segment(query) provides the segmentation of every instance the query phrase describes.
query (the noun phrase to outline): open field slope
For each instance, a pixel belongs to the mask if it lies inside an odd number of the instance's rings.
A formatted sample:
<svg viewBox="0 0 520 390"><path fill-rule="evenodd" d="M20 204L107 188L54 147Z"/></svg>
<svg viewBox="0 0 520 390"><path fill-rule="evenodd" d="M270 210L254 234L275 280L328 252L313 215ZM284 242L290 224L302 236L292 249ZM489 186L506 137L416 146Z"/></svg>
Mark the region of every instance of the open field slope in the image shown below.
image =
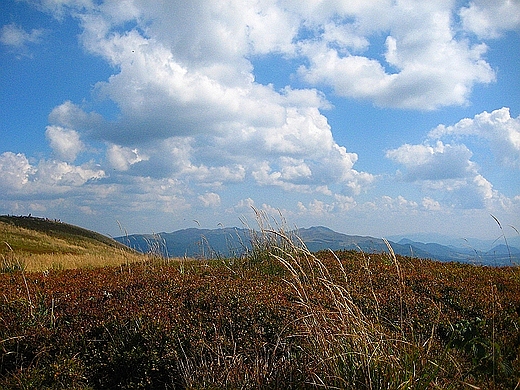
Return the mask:
<svg viewBox="0 0 520 390"><path fill-rule="evenodd" d="M29 270L47 270L53 268L63 268L92 267L108 265L115 265L131 261L135 261L143 257L114 240L95 232L57 221L42 218L18 216L0 216L0 267L7 269L25 268Z"/></svg>
<svg viewBox="0 0 520 390"><path fill-rule="evenodd" d="M496 268L415 259L387 254L365 254L353 251L311 253L304 248L288 245L282 235L281 242L256 242L249 256L241 259L202 261L173 261L157 259L115 267L37 272L0 273L0 389L285 389L316 388L371 389L513 389L518 387L520 376L520 269L511 267Z"/></svg>

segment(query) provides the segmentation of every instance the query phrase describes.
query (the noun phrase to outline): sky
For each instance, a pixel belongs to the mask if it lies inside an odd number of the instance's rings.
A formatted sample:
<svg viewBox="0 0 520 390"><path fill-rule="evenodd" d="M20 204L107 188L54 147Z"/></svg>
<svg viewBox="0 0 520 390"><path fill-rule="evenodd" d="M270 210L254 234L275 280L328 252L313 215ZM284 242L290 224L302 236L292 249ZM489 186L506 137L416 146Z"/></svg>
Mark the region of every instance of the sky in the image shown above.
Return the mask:
<svg viewBox="0 0 520 390"><path fill-rule="evenodd" d="M189 0L3 0L0 4L0 214L30 215L57 219L113 236L136 233L169 232L189 227L255 226L255 209L292 227L326 226L343 233L384 237L422 232L493 240L503 234L517 237L520 224L520 0L431 1L399 0Z"/></svg>

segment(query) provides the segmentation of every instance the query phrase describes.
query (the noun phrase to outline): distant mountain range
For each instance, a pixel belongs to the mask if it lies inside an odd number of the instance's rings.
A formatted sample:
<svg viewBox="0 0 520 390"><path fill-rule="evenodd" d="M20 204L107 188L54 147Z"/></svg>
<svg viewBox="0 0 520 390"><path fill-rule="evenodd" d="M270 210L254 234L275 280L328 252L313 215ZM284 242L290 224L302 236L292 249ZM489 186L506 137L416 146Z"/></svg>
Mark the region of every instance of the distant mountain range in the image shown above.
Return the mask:
<svg viewBox="0 0 520 390"><path fill-rule="evenodd" d="M168 257L184 257L207 258L240 256L251 249L251 230L239 228L202 229L190 228L167 233L147 234L136 234L114 238L118 241L143 253L152 252ZM461 247L414 241L406 238L401 238L398 242L390 241L390 245L395 253L400 255L428 259L497 266L520 264L520 249L499 241L488 251L466 247ZM366 236L348 235L336 232L326 227L319 226L315 227L298 229L290 232L290 236L299 237L311 252L330 249L334 251L341 250L355 250L367 253L375 253L388 252L387 246L382 239Z"/></svg>

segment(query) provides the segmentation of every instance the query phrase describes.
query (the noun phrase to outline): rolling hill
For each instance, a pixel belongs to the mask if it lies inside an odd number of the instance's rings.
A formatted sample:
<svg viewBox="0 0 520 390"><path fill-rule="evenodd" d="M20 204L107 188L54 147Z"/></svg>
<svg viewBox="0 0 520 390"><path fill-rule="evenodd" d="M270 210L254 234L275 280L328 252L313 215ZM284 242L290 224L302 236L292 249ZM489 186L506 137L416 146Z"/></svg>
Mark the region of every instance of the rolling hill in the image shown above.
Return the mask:
<svg viewBox="0 0 520 390"><path fill-rule="evenodd" d="M183 229L168 233L126 235L113 239L95 232L55 220L27 216L0 216L0 259L5 263L15 259L30 270L37 270L53 268L72 268L93 265L110 265L142 259L134 250L140 253L151 253L166 257L212 258L221 257L241 257L251 249L251 235L259 233L249 229L241 228L200 229L196 228ZM499 242L487 251L432 243L425 243L403 238L396 242L389 241L395 254L419 258L498 266L520 264L520 249ZM323 250L354 250L366 253L377 253L388 252L388 248L383 239L368 236L350 235L339 233L323 226L292 230L289 235L302 241L310 251L315 252Z"/></svg>
<svg viewBox="0 0 520 390"><path fill-rule="evenodd" d="M0 216L0 266L5 269L11 267L23 267L29 270L38 270L70 268L89 266L113 265L142 258L139 254L115 240L95 232L59 221L29 216L5 216Z"/></svg>

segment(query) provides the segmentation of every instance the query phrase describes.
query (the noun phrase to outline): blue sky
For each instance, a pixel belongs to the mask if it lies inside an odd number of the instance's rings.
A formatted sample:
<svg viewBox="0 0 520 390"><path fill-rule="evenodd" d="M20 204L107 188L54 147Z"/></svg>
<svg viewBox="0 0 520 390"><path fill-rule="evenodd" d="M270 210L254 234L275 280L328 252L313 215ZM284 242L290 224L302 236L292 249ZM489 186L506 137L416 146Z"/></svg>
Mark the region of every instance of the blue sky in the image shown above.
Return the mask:
<svg viewBox="0 0 520 390"><path fill-rule="evenodd" d="M291 226L325 225L343 233L379 236L419 233L440 233L456 237L497 238L501 233L491 214L500 220L508 236L516 236L520 221L520 1L420 1L210 0L176 1L6 0L0 4L0 214L28 214L56 218L110 235L121 235L120 225L130 234L169 231L190 227L241 226L244 219L254 225L252 206L276 217L280 212Z"/></svg>

